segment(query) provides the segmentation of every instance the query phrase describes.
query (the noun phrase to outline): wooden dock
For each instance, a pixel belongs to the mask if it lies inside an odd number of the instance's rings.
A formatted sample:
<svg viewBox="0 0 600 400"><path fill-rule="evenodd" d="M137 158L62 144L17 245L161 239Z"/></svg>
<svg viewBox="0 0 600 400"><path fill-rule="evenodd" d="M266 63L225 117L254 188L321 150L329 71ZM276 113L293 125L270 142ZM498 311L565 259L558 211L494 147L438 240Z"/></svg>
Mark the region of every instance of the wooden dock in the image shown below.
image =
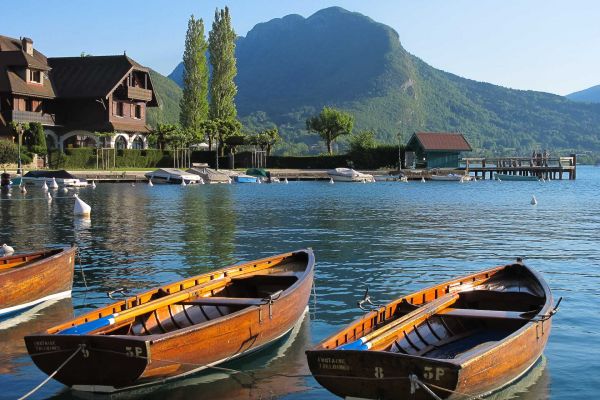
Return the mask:
<svg viewBox="0 0 600 400"><path fill-rule="evenodd" d="M535 158L519 157L497 158L464 158L465 165L465 170L467 174L471 173L477 178L485 179L489 173L489 179L494 179L494 174L503 174L519 176L533 176L545 179L561 180L566 177L570 180L576 180L576 174L577 159L575 154L571 154L570 156L554 158Z"/></svg>

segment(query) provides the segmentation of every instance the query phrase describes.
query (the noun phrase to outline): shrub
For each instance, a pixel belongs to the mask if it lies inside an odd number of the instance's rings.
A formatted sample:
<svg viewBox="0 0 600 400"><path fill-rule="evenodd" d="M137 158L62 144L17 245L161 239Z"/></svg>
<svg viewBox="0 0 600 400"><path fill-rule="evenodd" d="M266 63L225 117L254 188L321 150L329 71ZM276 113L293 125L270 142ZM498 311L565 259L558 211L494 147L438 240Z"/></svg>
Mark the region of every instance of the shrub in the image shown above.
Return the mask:
<svg viewBox="0 0 600 400"><path fill-rule="evenodd" d="M8 164L12 164L17 162L18 156L18 152L17 145L11 141L7 140L0 140L0 166L5 166Z"/></svg>

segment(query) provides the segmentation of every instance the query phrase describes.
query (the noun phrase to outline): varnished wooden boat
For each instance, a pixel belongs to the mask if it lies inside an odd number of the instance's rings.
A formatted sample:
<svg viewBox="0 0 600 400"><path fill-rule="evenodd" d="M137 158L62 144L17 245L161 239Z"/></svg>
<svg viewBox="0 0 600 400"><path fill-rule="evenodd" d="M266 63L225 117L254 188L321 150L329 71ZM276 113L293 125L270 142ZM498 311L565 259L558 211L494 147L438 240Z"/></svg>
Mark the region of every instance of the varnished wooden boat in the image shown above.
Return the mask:
<svg viewBox="0 0 600 400"><path fill-rule="evenodd" d="M418 399L429 400L433 398L417 381L421 382L441 398L461 398L493 392L516 379L526 372L542 354L550 333L551 317L555 312L551 291L541 275L518 260L516 263L494 268L446 282L400 298L366 315L307 352L309 367L316 380L323 386L338 396L372 399Z"/></svg>
<svg viewBox="0 0 600 400"><path fill-rule="evenodd" d="M96 310L49 329L44 333L25 337L27 349L35 364L47 374L60 370L53 378L79 391L110 392L142 386L184 376L257 350L279 339L292 329L307 307L312 285L314 270L314 255L311 249L288 253L229 267L169 284ZM70 356L74 356L63 367L59 368Z"/></svg>
<svg viewBox="0 0 600 400"><path fill-rule="evenodd" d="M0 257L0 317L17 312L47 300L63 298L71 295L76 247L59 249L51 249L25 254L15 254L10 256Z"/></svg>

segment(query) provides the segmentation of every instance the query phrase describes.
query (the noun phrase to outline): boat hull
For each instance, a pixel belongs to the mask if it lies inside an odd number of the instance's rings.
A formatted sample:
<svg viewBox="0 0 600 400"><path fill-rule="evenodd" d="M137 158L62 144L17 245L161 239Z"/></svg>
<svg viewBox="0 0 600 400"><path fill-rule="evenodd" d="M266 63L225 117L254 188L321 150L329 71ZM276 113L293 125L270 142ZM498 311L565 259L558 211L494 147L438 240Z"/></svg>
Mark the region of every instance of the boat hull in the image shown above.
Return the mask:
<svg viewBox="0 0 600 400"><path fill-rule="evenodd" d="M72 285L76 247L62 249L50 255L51 251L31 253L0 258L0 316L5 316L33 306L47 300L58 299L70 296ZM21 265L17 265L19 260L28 260L32 261L23 261ZM50 256L43 257L44 253ZM12 264L16 265L12 267L7 267Z"/></svg>
<svg viewBox="0 0 600 400"><path fill-rule="evenodd" d="M234 179L236 183L257 183L259 178L254 176L238 176L240 175L236 176L235 175Z"/></svg>
<svg viewBox="0 0 600 400"><path fill-rule="evenodd" d="M158 383L182 377L232 359L257 351L278 340L291 330L302 318L308 303L312 287L314 258L309 251L307 273L272 303L257 304L212 320L160 334L138 335L102 335L44 334L27 336L25 340L28 351L34 362L42 371L51 374L72 354L81 349L53 378L77 390L97 392L111 392L131 389L140 386Z"/></svg>

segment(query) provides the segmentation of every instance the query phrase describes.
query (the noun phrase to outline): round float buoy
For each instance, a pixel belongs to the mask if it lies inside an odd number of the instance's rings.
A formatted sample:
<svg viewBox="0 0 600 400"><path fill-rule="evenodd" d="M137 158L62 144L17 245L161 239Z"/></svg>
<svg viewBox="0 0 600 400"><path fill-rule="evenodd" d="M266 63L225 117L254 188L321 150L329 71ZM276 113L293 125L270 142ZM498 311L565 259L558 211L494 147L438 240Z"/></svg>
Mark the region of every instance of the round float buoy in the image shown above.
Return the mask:
<svg viewBox="0 0 600 400"><path fill-rule="evenodd" d="M52 181L50 185L50 188L55 189L59 188L58 187L58 185L55 178L53 176Z"/></svg>
<svg viewBox="0 0 600 400"><path fill-rule="evenodd" d="M229 185L230 184L232 184L232 180L230 177L228 180Z"/></svg>
<svg viewBox="0 0 600 400"><path fill-rule="evenodd" d="M287 184L289 183L288 180L287 176L284 180L284 183Z"/></svg>
<svg viewBox="0 0 600 400"><path fill-rule="evenodd" d="M50 193L46 193L47 195L47 200L49 203L52 202L52 197Z"/></svg>
<svg viewBox="0 0 600 400"><path fill-rule="evenodd" d="M2 247L3 252L5 256L8 256L14 253L14 248L6 244L3 244Z"/></svg>
<svg viewBox="0 0 600 400"><path fill-rule="evenodd" d="M333 178L330 178L330 179L329 183L332 184L334 184L334 182Z"/></svg>
<svg viewBox="0 0 600 400"><path fill-rule="evenodd" d="M74 208L74 213L75 215L86 216L90 216L91 212L91 206L90 206L79 198L77 194L74 194L75 201Z"/></svg>
<svg viewBox="0 0 600 400"><path fill-rule="evenodd" d="M44 191L47 191L48 189L48 187L46 182L45 180L42 186L42 190Z"/></svg>
<svg viewBox="0 0 600 400"><path fill-rule="evenodd" d="M182 177L181 186L187 186L187 185L184 179Z"/></svg>
<svg viewBox="0 0 600 400"><path fill-rule="evenodd" d="M131 185L133 187L135 187L135 182L132 182Z"/></svg>
<svg viewBox="0 0 600 400"><path fill-rule="evenodd" d="M424 183L426 182L424 177L422 177L421 182Z"/></svg>
<svg viewBox="0 0 600 400"><path fill-rule="evenodd" d="M96 187L95 181L92 181L91 187L93 188L91 189L95 189Z"/></svg>
<svg viewBox="0 0 600 400"><path fill-rule="evenodd" d="M530 205L537 205L538 203L536 198L535 195L533 195L530 203L532 204Z"/></svg>
<svg viewBox="0 0 600 400"><path fill-rule="evenodd" d="M205 183L202 177L200 177L199 180L199 184L200 184L204 185Z"/></svg>
<svg viewBox="0 0 600 400"><path fill-rule="evenodd" d="M154 186L151 179L149 179L148 182L148 186L150 186L150 187Z"/></svg>

